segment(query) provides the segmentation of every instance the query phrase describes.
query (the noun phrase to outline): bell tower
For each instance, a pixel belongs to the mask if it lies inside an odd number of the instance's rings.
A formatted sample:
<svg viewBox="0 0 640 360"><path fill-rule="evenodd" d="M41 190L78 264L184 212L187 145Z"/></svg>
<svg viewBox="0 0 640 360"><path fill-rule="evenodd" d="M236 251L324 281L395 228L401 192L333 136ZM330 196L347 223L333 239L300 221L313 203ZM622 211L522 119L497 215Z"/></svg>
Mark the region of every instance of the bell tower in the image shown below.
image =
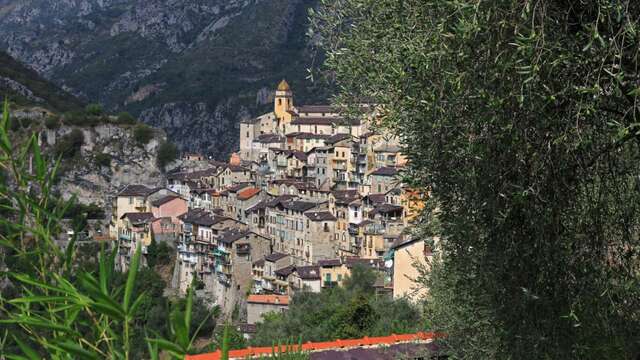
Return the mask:
<svg viewBox="0 0 640 360"><path fill-rule="evenodd" d="M293 106L293 97L292 92L288 83L283 79L279 84L277 88L275 93L274 106L274 113L277 120L278 125L278 129L284 133L286 125L291 121L292 117L288 111L292 110Z"/></svg>

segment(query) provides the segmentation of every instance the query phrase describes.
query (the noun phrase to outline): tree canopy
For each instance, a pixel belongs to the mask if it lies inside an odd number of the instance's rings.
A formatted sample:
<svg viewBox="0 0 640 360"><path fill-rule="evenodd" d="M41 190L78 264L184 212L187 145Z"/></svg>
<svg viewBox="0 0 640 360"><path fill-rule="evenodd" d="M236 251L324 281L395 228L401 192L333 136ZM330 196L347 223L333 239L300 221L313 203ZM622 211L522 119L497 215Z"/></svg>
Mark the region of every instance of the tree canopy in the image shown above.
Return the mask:
<svg viewBox="0 0 640 360"><path fill-rule="evenodd" d="M466 358L529 359L549 358L562 359L629 358L639 350L640 311L639 208L640 192L639 109L640 81L638 70L640 3L628 0L571 1L389 0L326 0L313 14L312 36L327 51L326 74L341 89L336 104L376 103L383 125L395 131L402 138L410 164L408 182L429 189L432 213L422 226L423 236L439 235L439 259L428 277L430 318L437 330L445 331L453 355Z"/></svg>

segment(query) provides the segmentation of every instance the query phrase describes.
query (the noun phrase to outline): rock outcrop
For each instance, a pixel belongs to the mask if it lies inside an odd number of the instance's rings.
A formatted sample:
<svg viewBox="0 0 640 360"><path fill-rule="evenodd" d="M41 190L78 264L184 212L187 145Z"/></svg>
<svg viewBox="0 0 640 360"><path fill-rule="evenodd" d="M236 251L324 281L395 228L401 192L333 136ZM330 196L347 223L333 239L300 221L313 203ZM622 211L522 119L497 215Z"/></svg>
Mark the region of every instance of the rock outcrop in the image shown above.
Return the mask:
<svg viewBox="0 0 640 360"><path fill-rule="evenodd" d="M287 78L296 91L296 102L301 103L326 98L326 92L305 80L306 70L314 64L306 37L307 11L318 0L55 0L0 0L0 47L66 90L88 102L99 102L113 112L126 110L147 122L165 129L169 138L182 150L197 151L216 157L224 157L236 147L238 120L246 116L255 116L266 110L274 85L282 78Z"/></svg>

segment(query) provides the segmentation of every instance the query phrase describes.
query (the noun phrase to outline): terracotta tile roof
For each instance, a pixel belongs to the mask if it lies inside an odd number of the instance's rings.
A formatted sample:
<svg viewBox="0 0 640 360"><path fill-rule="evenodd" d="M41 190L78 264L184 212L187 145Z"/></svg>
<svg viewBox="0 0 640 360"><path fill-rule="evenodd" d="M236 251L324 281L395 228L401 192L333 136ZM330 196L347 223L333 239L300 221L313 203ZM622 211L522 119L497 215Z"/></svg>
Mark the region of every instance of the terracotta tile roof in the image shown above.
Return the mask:
<svg viewBox="0 0 640 360"><path fill-rule="evenodd" d="M133 184L135 185L128 185L118 193L118 196L143 196L145 197L158 190L160 189L156 188L150 188L146 186L142 185L137 185Z"/></svg>
<svg viewBox="0 0 640 360"><path fill-rule="evenodd" d="M326 267L341 266L342 264L341 260L339 259L331 259L329 260L320 260L317 262L319 267Z"/></svg>
<svg viewBox="0 0 640 360"><path fill-rule="evenodd" d="M247 230L247 231L243 230L233 229L224 232L219 235L218 234L217 241L219 242L227 244L232 244L236 241L250 235L251 232Z"/></svg>
<svg viewBox="0 0 640 360"><path fill-rule="evenodd" d="M303 105L297 108L297 109L299 113L338 113L339 109L333 106L329 105Z"/></svg>
<svg viewBox="0 0 640 360"><path fill-rule="evenodd" d="M326 139L325 142L327 144L335 144L339 142L347 139L351 139L353 137L349 134L336 134Z"/></svg>
<svg viewBox="0 0 640 360"><path fill-rule="evenodd" d="M397 168L393 167L382 167L377 169L370 173L370 175L383 176L394 176L399 172Z"/></svg>
<svg viewBox="0 0 640 360"><path fill-rule="evenodd" d="M265 261L264 259L262 259L255 261L252 265L256 267L264 267Z"/></svg>
<svg viewBox="0 0 640 360"><path fill-rule="evenodd" d="M430 344L438 338L444 337L444 335L432 332L417 332L419 333L397 335L393 334L388 336L374 337L366 337L358 339L339 339L334 341L322 342L309 342L301 345L301 349L297 346L290 347L294 351L314 352L332 350L343 350L351 348L386 346L392 346L404 343L419 343ZM272 353L272 347L257 347L253 348L249 348L238 350L231 350L229 353L229 359L244 359L257 356L270 356ZM221 351L219 350L211 353L195 355L187 355L184 360L220 360L222 356ZM281 350L286 352L286 347Z"/></svg>
<svg viewBox="0 0 640 360"><path fill-rule="evenodd" d="M278 305L282 305L284 306L289 304L289 297L285 295L263 295L253 294L248 296L247 301L249 303L269 304Z"/></svg>
<svg viewBox="0 0 640 360"><path fill-rule="evenodd" d="M149 212L129 212L129 213L122 214L121 219L128 218L131 222L135 224L140 223L146 223L150 221L154 218L153 214Z"/></svg>
<svg viewBox="0 0 640 360"><path fill-rule="evenodd" d="M316 222L319 221L336 221L337 219L334 215L327 211L320 211L318 212L306 212L305 215L308 218L312 221Z"/></svg>
<svg viewBox="0 0 640 360"><path fill-rule="evenodd" d="M260 134L254 141L254 142L261 143L280 143L284 141L283 137L277 134Z"/></svg>
<svg viewBox="0 0 640 360"><path fill-rule="evenodd" d="M285 257L289 256L289 255L281 253L273 253L266 256L265 255L265 260L267 261L274 262L279 260Z"/></svg>
<svg viewBox="0 0 640 360"><path fill-rule="evenodd" d="M179 196L171 195L167 195L152 202L151 205L155 207L158 207L175 199L181 198Z"/></svg>
<svg viewBox="0 0 640 360"><path fill-rule="evenodd" d="M275 273L276 275L284 277L287 277L295 271L295 266L293 265L289 265L289 266L276 270Z"/></svg>
<svg viewBox="0 0 640 360"><path fill-rule="evenodd" d="M320 270L319 266L316 266L312 265L310 266L299 266L295 267L295 271L301 279L306 280L319 280L320 278Z"/></svg>
<svg viewBox="0 0 640 360"><path fill-rule="evenodd" d="M296 119L291 122L291 125L330 125L334 123L339 118L329 117L306 117L304 118L300 118Z"/></svg>
<svg viewBox="0 0 640 360"><path fill-rule="evenodd" d="M245 200L249 199L258 194L261 190L257 188L250 188L244 189L237 194L237 198L240 200Z"/></svg>

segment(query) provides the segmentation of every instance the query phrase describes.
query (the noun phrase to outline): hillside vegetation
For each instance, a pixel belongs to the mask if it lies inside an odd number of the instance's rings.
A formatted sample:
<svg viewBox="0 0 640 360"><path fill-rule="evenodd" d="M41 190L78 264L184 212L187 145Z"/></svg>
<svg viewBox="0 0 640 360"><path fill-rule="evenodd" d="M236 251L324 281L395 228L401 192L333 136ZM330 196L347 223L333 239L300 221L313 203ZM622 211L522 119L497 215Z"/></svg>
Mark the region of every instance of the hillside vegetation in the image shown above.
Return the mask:
<svg viewBox="0 0 640 360"><path fill-rule="evenodd" d="M8 97L11 102L19 106L40 106L57 112L61 112L80 109L82 105L81 101L51 83L42 77L35 71L28 68L7 54L6 52L0 51L0 102L4 100L4 97Z"/></svg>

